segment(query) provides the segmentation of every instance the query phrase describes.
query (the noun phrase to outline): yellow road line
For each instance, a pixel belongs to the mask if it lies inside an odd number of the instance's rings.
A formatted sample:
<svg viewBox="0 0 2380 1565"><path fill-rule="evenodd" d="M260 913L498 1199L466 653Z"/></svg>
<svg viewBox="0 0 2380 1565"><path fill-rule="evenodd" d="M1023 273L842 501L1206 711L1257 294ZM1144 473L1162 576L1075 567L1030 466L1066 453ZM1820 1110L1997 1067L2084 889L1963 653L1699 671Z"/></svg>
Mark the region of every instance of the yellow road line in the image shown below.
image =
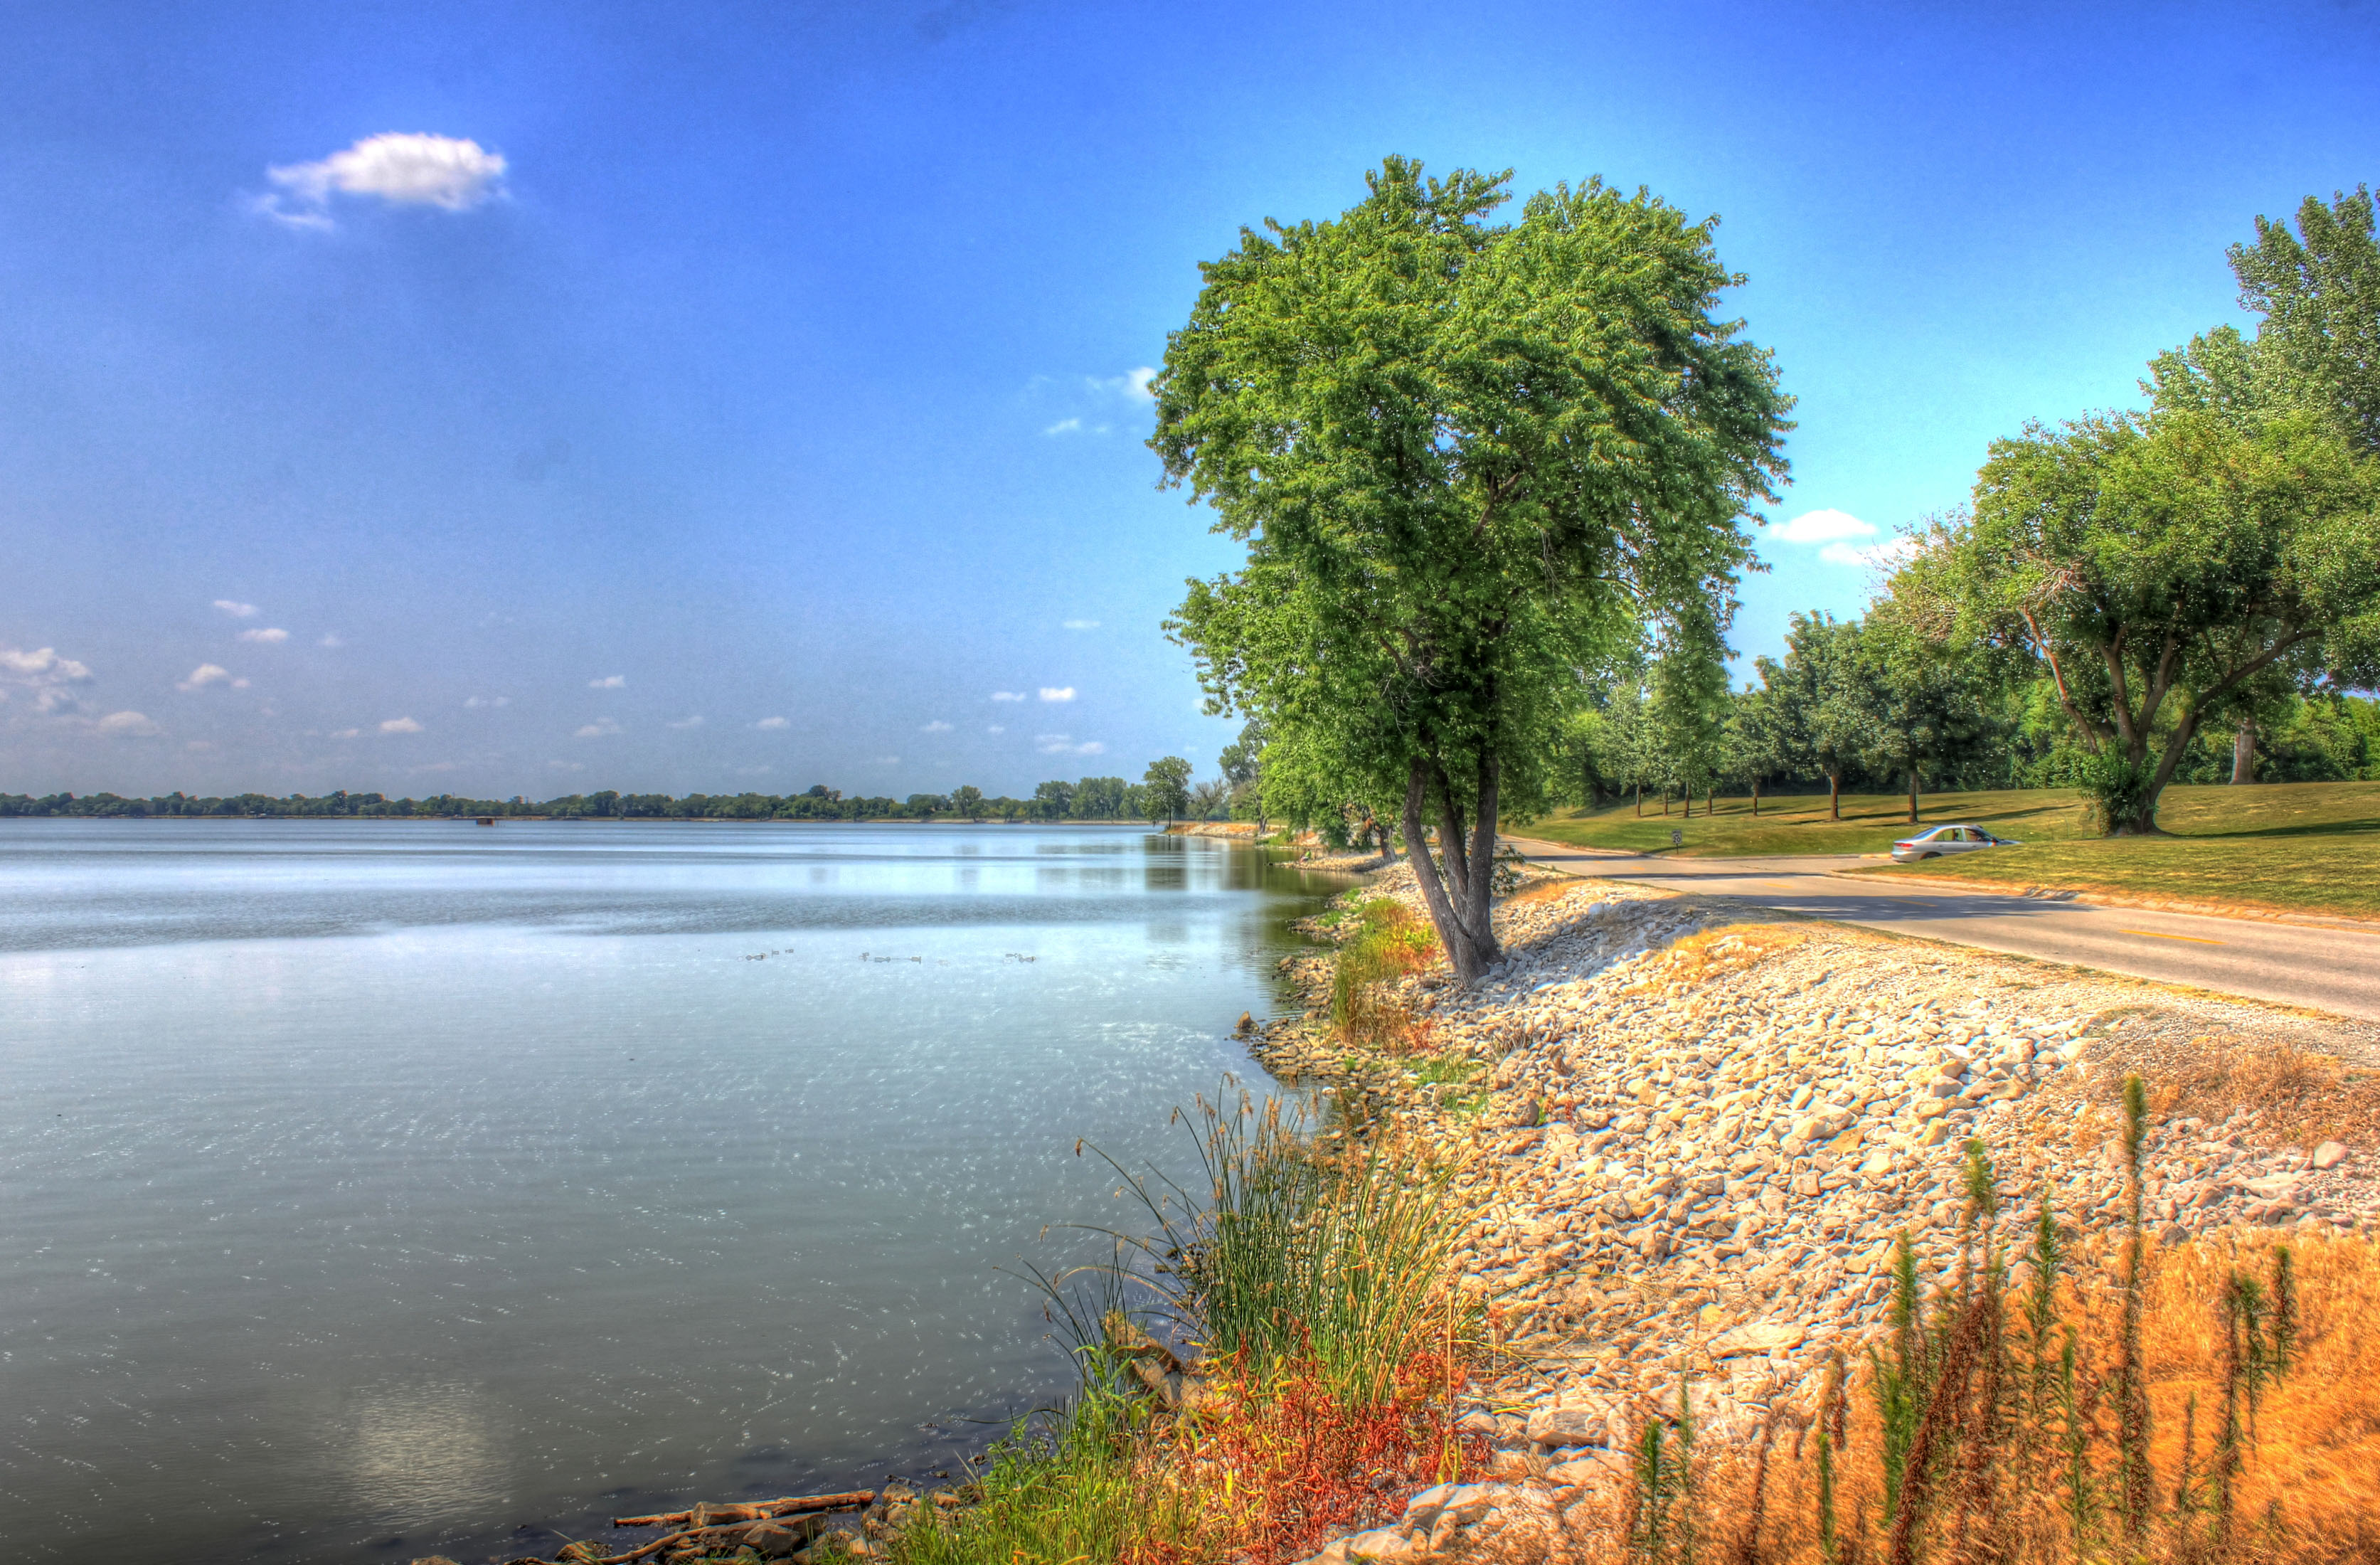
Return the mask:
<svg viewBox="0 0 2380 1565"><path fill-rule="evenodd" d="M2228 942L2199 937L2131 929L2119 929L2120 933L2147 937L2219 945Z"/></svg>

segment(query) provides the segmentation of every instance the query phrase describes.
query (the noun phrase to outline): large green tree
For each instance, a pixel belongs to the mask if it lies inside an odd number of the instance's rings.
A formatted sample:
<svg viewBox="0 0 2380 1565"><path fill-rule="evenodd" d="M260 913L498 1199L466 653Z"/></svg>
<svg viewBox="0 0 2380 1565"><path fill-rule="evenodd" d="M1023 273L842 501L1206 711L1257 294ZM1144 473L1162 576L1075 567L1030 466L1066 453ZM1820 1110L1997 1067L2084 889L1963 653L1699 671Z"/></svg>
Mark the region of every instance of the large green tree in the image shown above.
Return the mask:
<svg viewBox="0 0 2380 1565"><path fill-rule="evenodd" d="M1191 803L1190 782L1193 772L1191 763L1182 758L1167 757L1153 762L1147 769L1143 780L1142 814L1152 821L1162 819L1170 825L1175 818L1187 812Z"/></svg>
<svg viewBox="0 0 2380 1565"><path fill-rule="evenodd" d="M2356 456L2343 434L2315 411L2288 409L2251 423L2212 409L2173 407L2146 418L2093 418L1995 443L1976 485L1972 523L1948 528L1919 564L1962 610L1963 632L2021 651L2046 671L2090 761L2089 771L2110 835L2155 831L2157 800L2204 723L2263 692L2276 670L2302 682L2366 688L2380 676L2380 462Z"/></svg>
<svg viewBox="0 0 2380 1565"><path fill-rule="evenodd" d="M1531 196L1516 224L1490 224L1508 176L1459 171L1441 181L1394 157L1366 176L1367 197L1336 219L1242 231L1238 248L1202 268L1206 285L1152 386L1165 476L1216 510L1216 528L1247 545L1245 568L1192 587L1169 629L1194 651L1215 705L1261 714L1300 770L1335 780L1341 797L1394 807L1432 918L1455 970L1474 979L1500 956L1488 913L1499 803L1533 804L1556 726L1637 617L1721 603L1748 547L1737 519L1781 476L1786 408L1769 358L1716 314L1719 291L1737 282L1714 256L1711 229L1642 191L1631 199L1595 181Z"/></svg>
<svg viewBox="0 0 2380 1565"><path fill-rule="evenodd" d="M1793 767L1825 777L1828 782L1830 819L1839 819L1841 784L1847 773L1860 763L1873 727L1877 703L1871 683L1872 664L1862 653L1858 623L1837 621L1822 612L1790 616L1785 660L1758 659L1756 665L1771 699L1771 717Z"/></svg>

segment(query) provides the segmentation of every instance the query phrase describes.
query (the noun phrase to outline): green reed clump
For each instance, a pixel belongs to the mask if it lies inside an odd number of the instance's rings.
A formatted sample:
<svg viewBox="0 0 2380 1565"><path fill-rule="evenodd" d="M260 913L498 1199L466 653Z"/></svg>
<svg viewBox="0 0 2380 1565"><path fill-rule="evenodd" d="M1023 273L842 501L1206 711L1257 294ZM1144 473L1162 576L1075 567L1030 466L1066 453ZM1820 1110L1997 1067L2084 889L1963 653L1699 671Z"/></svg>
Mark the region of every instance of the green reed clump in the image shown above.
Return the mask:
<svg viewBox="0 0 2380 1565"><path fill-rule="evenodd" d="M1155 1295L1155 1309L1207 1354L1266 1364L1303 1359L1334 1397L1350 1405L1386 1401L1402 1365L1444 1345L1452 1268L1465 1215L1451 1195L1451 1171L1420 1149L1376 1137L1359 1150L1335 1154L1317 1147L1277 1098L1258 1106L1247 1093L1225 1093L1217 1102L1199 1098L1195 1113L1198 1152L1208 1188L1196 1195L1160 1178L1127 1176L1157 1224L1143 1278ZM1468 1341L1473 1311L1458 1310L1460 1334Z"/></svg>
<svg viewBox="0 0 2380 1565"><path fill-rule="evenodd" d="M1335 1027L1349 1039L1377 1043L1401 1042L1410 1021L1404 1010L1379 991L1382 984L1427 966L1437 957L1436 937L1429 925L1395 899L1380 898L1366 902L1356 912L1356 924L1338 949L1334 963L1331 993L1331 1016Z"/></svg>

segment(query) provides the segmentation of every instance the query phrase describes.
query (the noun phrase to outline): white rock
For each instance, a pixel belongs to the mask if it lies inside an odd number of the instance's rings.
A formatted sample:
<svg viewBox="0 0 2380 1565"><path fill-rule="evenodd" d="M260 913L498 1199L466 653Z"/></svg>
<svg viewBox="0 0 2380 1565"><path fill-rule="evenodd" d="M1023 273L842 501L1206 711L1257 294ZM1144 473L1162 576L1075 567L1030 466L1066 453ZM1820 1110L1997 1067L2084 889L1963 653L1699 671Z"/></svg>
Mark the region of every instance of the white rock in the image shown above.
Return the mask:
<svg viewBox="0 0 2380 1565"><path fill-rule="evenodd" d="M2332 1140L2324 1142L2315 1147L2313 1156L2313 1166L2317 1170L2328 1170L2346 1160L2349 1156L2349 1149L2341 1143Z"/></svg>

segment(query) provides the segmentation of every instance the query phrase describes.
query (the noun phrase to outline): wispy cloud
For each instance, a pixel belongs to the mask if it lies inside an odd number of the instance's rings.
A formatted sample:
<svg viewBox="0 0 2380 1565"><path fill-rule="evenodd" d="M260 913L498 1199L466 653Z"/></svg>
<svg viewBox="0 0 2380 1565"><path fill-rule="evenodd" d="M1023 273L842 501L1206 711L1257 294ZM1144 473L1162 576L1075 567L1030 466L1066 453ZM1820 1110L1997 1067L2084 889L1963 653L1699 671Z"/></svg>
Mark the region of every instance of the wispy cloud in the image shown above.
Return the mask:
<svg viewBox="0 0 2380 1565"><path fill-rule="evenodd" d="M318 640L317 646L326 649L336 649L346 646L345 640L335 634L326 634Z"/></svg>
<svg viewBox="0 0 2380 1565"><path fill-rule="evenodd" d="M1006 731L1004 725L994 724L987 726L987 733L993 734L1003 734Z"/></svg>
<svg viewBox="0 0 2380 1565"><path fill-rule="evenodd" d="M1070 417L1059 420L1044 428L1043 434L1049 436L1083 432L1084 422L1079 417Z"/></svg>
<svg viewBox="0 0 2380 1565"><path fill-rule="evenodd" d="M581 726L574 732L574 736L584 739L615 735L624 732L622 725L609 716Z"/></svg>
<svg viewBox="0 0 2380 1565"><path fill-rule="evenodd" d="M1877 538L1881 529L1862 518L1838 509L1821 509L1799 515L1774 529L1774 536L1782 542L1804 546L1819 545L1817 558L1829 564L1848 567L1889 570L1900 564L1915 552L1917 545L1909 538L1895 538L1874 543L1860 543L1852 540Z"/></svg>
<svg viewBox="0 0 2380 1565"><path fill-rule="evenodd" d="M108 714L95 721L91 725L94 732L112 737L149 737L158 735L162 731L157 724L141 712L128 710Z"/></svg>
<svg viewBox="0 0 2380 1565"><path fill-rule="evenodd" d="M998 702L1022 702L1029 698L1027 693L1021 691L993 691L989 698Z"/></svg>
<svg viewBox="0 0 2380 1565"><path fill-rule="evenodd" d="M789 719L783 716L771 716L759 721L753 725L757 728L767 731L783 730L789 727Z"/></svg>
<svg viewBox="0 0 2380 1565"><path fill-rule="evenodd" d="M1913 539L1897 538L1875 545L1858 546L1844 542L1832 542L1820 550L1819 558L1828 563L1840 565L1889 570L1901 564L1917 552L1918 545Z"/></svg>
<svg viewBox="0 0 2380 1565"><path fill-rule="evenodd" d="M467 698L463 705L468 709L484 709L507 707L510 703L511 698L505 696L483 697L474 695Z"/></svg>
<svg viewBox="0 0 2380 1565"><path fill-rule="evenodd" d="M953 731L953 723L938 719L921 726L920 733L945 733Z"/></svg>
<svg viewBox="0 0 2380 1565"><path fill-rule="evenodd" d="M1074 742L1069 734L1036 734L1034 743L1039 753L1050 755L1063 755L1094 756L1105 753L1106 747L1103 743L1097 741Z"/></svg>
<svg viewBox="0 0 2380 1565"><path fill-rule="evenodd" d="M184 679L176 683L176 688L186 692L194 692L216 684L225 684L234 688L246 688L249 683L245 678L236 678L223 666L212 663L203 663L196 668Z"/></svg>
<svg viewBox="0 0 2380 1565"><path fill-rule="evenodd" d="M226 599L220 599L212 601L212 606L230 616L237 618L253 618L260 611L257 605Z"/></svg>
<svg viewBox="0 0 2380 1565"><path fill-rule="evenodd" d="M243 630L237 633L237 639L246 643L267 644L278 644L288 640L290 633L285 629L274 627L261 627Z"/></svg>
<svg viewBox="0 0 2380 1565"><path fill-rule="evenodd" d="M1875 525L1843 511L1833 509L1820 509L1798 516L1777 528L1774 534L1781 541L1799 544L1818 544L1851 539L1876 537L1879 530Z"/></svg>
<svg viewBox="0 0 2380 1565"><path fill-rule="evenodd" d="M588 682L589 688L600 689L613 689L625 688L627 683L625 674L613 674L591 679Z"/></svg>
<svg viewBox="0 0 2380 1565"><path fill-rule="evenodd" d="M1092 389L1125 398L1130 401L1146 403L1153 400L1151 383L1158 372L1154 368L1143 366L1130 370L1118 376L1089 378L1088 382Z"/></svg>
<svg viewBox="0 0 2380 1565"><path fill-rule="evenodd" d="M1074 686L1041 686L1038 690L1038 698L1044 702L1070 702L1075 698L1076 692Z"/></svg>
<svg viewBox="0 0 2380 1565"><path fill-rule="evenodd" d="M433 207L451 212L466 212L503 195L506 159L469 140L432 134L391 132L367 137L321 160L269 167L266 176L278 189L252 200L253 209L289 227L320 230L335 227L328 211L334 195L371 199L397 206Z"/></svg>
<svg viewBox="0 0 2380 1565"><path fill-rule="evenodd" d="M1094 619L1069 619L1062 622L1062 628L1071 631L1086 631L1099 628L1100 621Z"/></svg>
<svg viewBox="0 0 2380 1565"><path fill-rule="evenodd" d="M0 646L0 701L7 700L10 687L30 691L39 713L79 710L80 702L67 686L90 682L94 678L90 669L79 661L59 656L52 647L27 651Z"/></svg>
<svg viewBox="0 0 2380 1565"><path fill-rule="evenodd" d="M332 732L329 736L334 739L352 739L359 737L362 732L360 728L351 727Z"/></svg>
<svg viewBox="0 0 2380 1565"><path fill-rule="evenodd" d="M886 766L896 765L900 763L902 758L897 755L878 756L874 758L875 764Z"/></svg>
<svg viewBox="0 0 2380 1565"><path fill-rule="evenodd" d="M664 725L673 730L690 730L698 728L704 725L705 720L701 714L695 714L683 719L668 722Z"/></svg>
<svg viewBox="0 0 2380 1565"><path fill-rule="evenodd" d="M379 732L385 734L410 734L424 732L424 726L409 715L382 721L378 725Z"/></svg>

